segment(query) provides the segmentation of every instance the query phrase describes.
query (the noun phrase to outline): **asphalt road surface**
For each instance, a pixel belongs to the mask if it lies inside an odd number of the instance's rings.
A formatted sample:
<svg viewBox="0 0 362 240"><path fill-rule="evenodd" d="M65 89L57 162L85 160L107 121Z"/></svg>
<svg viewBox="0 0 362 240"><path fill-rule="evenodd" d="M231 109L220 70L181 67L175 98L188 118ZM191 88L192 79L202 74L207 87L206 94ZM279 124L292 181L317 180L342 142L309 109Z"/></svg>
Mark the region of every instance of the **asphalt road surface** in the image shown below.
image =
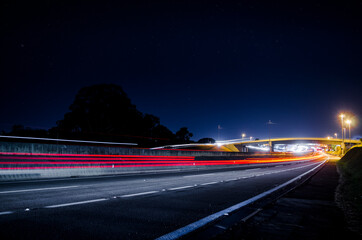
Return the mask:
<svg viewBox="0 0 362 240"><path fill-rule="evenodd" d="M235 169L225 169L178 173L163 173L121 176L109 176L39 180L0 183L0 239L154 239L217 212L264 192L289 180L317 166L322 160L277 164L246 166Z"/></svg>

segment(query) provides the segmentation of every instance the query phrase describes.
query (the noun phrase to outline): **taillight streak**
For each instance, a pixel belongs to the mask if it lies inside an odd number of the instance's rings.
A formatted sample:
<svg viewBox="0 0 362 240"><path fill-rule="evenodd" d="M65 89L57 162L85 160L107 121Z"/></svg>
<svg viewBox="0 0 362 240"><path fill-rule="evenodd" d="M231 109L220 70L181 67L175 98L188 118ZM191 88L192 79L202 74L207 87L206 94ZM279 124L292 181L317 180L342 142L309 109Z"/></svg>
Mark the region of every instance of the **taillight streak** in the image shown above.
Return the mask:
<svg viewBox="0 0 362 240"><path fill-rule="evenodd" d="M18 153L0 152L0 159L9 160L24 160L22 161L0 161L1 166L0 169L4 170L21 169L37 169L80 168L110 168L133 167L151 167L174 166L189 166L230 165L249 164L268 163L285 162L305 160L316 160L324 156L322 155L317 155L305 157L285 158L252 158L232 160L195 160L195 156L160 156L138 155L106 155L84 154L56 154L34 153L36 154ZM34 166L19 167L13 165L36 165ZM28 161L30 160L46 160L44 161ZM54 165L52 166L41 166L43 165ZM74 165L72 166L63 166L65 165ZM48 161L50 160L57 160L55 161Z"/></svg>
<svg viewBox="0 0 362 240"><path fill-rule="evenodd" d="M195 158L192 156L170 156L150 155L105 155L99 154L101 155L93 154L64 154L44 153L28 153L8 152L0 152L0 155L15 155L34 156L56 156L67 157L71 156L80 157L121 157L140 158L146 158L144 157L151 158L171 158L169 157L178 158Z"/></svg>

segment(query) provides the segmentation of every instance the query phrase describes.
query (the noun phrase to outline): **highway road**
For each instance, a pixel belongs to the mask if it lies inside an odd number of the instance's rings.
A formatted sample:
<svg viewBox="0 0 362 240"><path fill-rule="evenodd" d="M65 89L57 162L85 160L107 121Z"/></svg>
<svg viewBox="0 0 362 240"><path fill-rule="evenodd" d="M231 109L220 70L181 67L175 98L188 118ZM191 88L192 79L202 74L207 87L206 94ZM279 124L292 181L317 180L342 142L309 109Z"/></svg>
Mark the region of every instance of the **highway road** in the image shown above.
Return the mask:
<svg viewBox="0 0 362 240"><path fill-rule="evenodd" d="M194 172L161 173L114 176L107 176L23 181L13 182L0 182L0 239L154 239L159 237L251 198L286 182L318 166L322 160L315 160L280 164L248 165L233 169L217 169Z"/></svg>

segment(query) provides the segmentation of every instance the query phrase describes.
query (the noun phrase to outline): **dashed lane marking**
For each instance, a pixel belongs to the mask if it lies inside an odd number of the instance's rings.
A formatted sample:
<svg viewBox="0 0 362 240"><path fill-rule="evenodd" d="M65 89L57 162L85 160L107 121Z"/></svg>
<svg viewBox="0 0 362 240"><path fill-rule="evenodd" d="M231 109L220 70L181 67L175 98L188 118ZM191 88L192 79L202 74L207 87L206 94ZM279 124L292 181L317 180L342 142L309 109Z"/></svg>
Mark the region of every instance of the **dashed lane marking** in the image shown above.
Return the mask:
<svg viewBox="0 0 362 240"><path fill-rule="evenodd" d="M190 186L186 186L171 188L167 190L177 190L191 188L195 186L188 185Z"/></svg>
<svg viewBox="0 0 362 240"><path fill-rule="evenodd" d="M219 182L210 182L201 184L199 184L203 186L208 185L215 184Z"/></svg>
<svg viewBox="0 0 362 240"><path fill-rule="evenodd" d="M160 191L147 191L149 192L145 192L130 194L120 196L123 198L132 197L136 196L147 195L159 192Z"/></svg>
<svg viewBox="0 0 362 240"><path fill-rule="evenodd" d="M84 201L68 203L55 205L46 206L45 208L56 208L69 206L85 204L97 202L109 200L105 198L100 198L102 199L97 199Z"/></svg>

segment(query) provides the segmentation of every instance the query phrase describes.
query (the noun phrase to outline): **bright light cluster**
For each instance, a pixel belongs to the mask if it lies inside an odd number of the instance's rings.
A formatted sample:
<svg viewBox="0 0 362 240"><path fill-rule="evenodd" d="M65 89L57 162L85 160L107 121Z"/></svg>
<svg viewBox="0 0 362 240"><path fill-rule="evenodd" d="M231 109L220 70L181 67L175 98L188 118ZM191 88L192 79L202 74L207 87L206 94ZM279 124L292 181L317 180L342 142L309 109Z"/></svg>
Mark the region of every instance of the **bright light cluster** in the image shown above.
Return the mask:
<svg viewBox="0 0 362 240"><path fill-rule="evenodd" d="M326 146L322 144L317 144L310 143L306 144L275 144L273 147L273 151L276 152L286 152L301 153L316 152L324 150ZM269 145L267 144L260 144L256 146L254 145L246 145L247 148L252 149L257 151L261 151L265 152L269 151Z"/></svg>

